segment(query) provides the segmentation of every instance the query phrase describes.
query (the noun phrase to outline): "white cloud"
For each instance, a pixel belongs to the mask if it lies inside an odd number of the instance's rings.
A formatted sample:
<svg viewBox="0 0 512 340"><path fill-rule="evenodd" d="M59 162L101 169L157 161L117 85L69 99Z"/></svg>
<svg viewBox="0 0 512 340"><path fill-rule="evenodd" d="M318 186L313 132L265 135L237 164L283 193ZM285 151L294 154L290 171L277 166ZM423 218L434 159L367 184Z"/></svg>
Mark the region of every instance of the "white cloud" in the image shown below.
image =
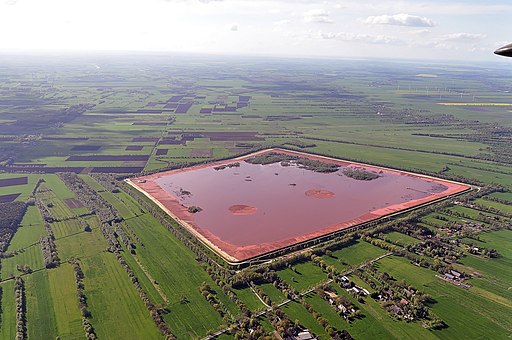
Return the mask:
<svg viewBox="0 0 512 340"><path fill-rule="evenodd" d="M304 15L304 19L306 22L319 23L333 23L333 21L330 17L330 16L329 12L324 9L314 9L316 10L311 10L305 13Z"/></svg>
<svg viewBox="0 0 512 340"><path fill-rule="evenodd" d="M325 33L320 33L320 36L324 39L334 39L342 41L375 44L382 44L399 45L404 43L403 41L395 37L383 35L377 35L363 34L347 32L339 32L335 33L331 32Z"/></svg>
<svg viewBox="0 0 512 340"><path fill-rule="evenodd" d="M443 41L444 40L454 41L461 42L472 42L476 41L481 40L487 37L485 34L481 34L467 33L461 32L459 33L455 33L447 34L441 37Z"/></svg>
<svg viewBox="0 0 512 340"><path fill-rule="evenodd" d="M234 32L238 31L239 27L238 24L231 24L233 25L229 25L228 28L230 31L234 31Z"/></svg>
<svg viewBox="0 0 512 340"><path fill-rule="evenodd" d="M431 32L429 29L416 29L418 30L413 30L409 32L416 35L424 36L427 35Z"/></svg>
<svg viewBox="0 0 512 340"><path fill-rule="evenodd" d="M291 23L291 21L287 19L282 20L276 21L273 24L276 26L283 26Z"/></svg>
<svg viewBox="0 0 512 340"><path fill-rule="evenodd" d="M471 3L467 0L443 1L433 0L413 1L381 0L377 1L367 0L337 0L333 1L323 0L337 7L341 7L362 13L366 15L374 13L392 12L413 13L421 13L421 15L471 15L494 14L502 14L508 12L512 12L512 4L499 4L494 1L475 1ZM338 2L342 2L342 5L337 5Z"/></svg>
<svg viewBox="0 0 512 340"><path fill-rule="evenodd" d="M369 16L362 22L369 24L375 24L396 25L401 26L424 27L431 27L435 26L435 22L428 18L403 13L399 13L401 14L389 15Z"/></svg>
<svg viewBox="0 0 512 340"><path fill-rule="evenodd" d="M324 39L335 39L337 37L337 33L329 32L325 33L320 33L320 36Z"/></svg>

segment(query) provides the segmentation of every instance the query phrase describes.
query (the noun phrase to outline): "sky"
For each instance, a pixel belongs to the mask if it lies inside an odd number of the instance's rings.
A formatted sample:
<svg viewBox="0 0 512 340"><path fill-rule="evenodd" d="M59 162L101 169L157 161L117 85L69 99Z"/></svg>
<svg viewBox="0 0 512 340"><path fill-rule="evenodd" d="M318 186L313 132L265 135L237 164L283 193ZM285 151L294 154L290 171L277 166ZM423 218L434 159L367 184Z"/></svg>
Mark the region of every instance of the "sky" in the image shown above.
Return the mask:
<svg viewBox="0 0 512 340"><path fill-rule="evenodd" d="M0 0L0 52L91 51L160 51L215 54L279 56L288 57L335 57L470 60L492 60L497 57L491 53L497 48L512 42L512 1L463 0L459 1L424 0L404 1L379 0L138 0Z"/></svg>

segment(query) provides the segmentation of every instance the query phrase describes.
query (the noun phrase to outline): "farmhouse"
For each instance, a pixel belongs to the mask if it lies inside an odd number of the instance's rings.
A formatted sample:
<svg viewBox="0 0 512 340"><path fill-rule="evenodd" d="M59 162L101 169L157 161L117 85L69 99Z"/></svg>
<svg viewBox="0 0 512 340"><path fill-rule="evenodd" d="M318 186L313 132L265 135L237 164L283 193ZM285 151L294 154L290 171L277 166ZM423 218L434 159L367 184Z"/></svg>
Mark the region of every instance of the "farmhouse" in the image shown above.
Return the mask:
<svg viewBox="0 0 512 340"><path fill-rule="evenodd" d="M297 340L313 340L318 339L312 335L309 331L310 330L305 329L304 331L299 332L297 336L294 338Z"/></svg>

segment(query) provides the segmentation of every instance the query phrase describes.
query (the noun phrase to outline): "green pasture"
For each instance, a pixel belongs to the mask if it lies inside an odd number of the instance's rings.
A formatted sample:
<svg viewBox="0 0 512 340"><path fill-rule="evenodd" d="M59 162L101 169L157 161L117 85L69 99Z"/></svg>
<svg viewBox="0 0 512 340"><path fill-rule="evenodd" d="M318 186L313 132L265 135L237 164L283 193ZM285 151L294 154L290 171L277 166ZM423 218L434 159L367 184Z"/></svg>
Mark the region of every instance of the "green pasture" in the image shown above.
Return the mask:
<svg viewBox="0 0 512 340"><path fill-rule="evenodd" d="M320 267L309 261L305 262L296 264L291 268L289 268L279 271L278 274L280 278L299 291L302 292L319 284L323 282L328 280L327 276Z"/></svg>
<svg viewBox="0 0 512 340"><path fill-rule="evenodd" d="M415 238L405 234L398 232L389 232L384 235L384 239L390 241L395 242L403 246L411 245L416 244L421 242L421 240Z"/></svg>
<svg viewBox="0 0 512 340"><path fill-rule="evenodd" d="M161 334L156 327L130 279L113 254L103 252L93 256L81 259L82 267L85 276L84 283L89 309L92 315L91 322L98 337L107 338L111 337L120 338L127 338L162 339Z"/></svg>
<svg viewBox="0 0 512 340"><path fill-rule="evenodd" d="M343 248L333 251L331 256L324 255L322 258L328 265L334 265L339 271L343 271L349 268L349 266L355 267L367 261L378 257L386 253L386 251L374 246L367 242L358 239L353 245L345 246Z"/></svg>

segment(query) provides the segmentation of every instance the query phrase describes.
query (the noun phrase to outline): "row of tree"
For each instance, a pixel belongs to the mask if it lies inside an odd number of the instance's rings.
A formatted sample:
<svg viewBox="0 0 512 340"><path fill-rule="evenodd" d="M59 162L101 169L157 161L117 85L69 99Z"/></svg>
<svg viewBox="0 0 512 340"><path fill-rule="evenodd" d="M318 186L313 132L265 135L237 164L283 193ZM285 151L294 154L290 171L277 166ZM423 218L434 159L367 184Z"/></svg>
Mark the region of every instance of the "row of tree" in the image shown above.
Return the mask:
<svg viewBox="0 0 512 340"><path fill-rule="evenodd" d="M57 220L53 215L50 210L47 204L45 204L43 200L37 197L39 191L37 192L36 193L35 204L38 209L39 210L44 222L49 223L53 222Z"/></svg>
<svg viewBox="0 0 512 340"><path fill-rule="evenodd" d="M210 266L203 262L202 265L203 269L209 274L212 279L234 303L235 303L242 313L242 315L250 316L252 314L247 307L238 297L232 290L231 284L226 282L226 279L217 271L215 267Z"/></svg>
<svg viewBox="0 0 512 340"><path fill-rule="evenodd" d="M97 336L93 327L89 320L92 316L90 312L87 307L87 299L85 293L85 286L83 281L85 277L79 262L75 259L72 259L70 262L73 268L75 281L77 288L77 296L79 307L81 313L82 319L82 325L86 335L86 339L93 340L97 339Z"/></svg>
<svg viewBox="0 0 512 340"><path fill-rule="evenodd" d="M200 285L199 290L201 294L219 314L223 319L227 319L232 321L232 315L222 302L217 298L216 293L205 281Z"/></svg>
<svg viewBox="0 0 512 340"><path fill-rule="evenodd" d="M12 202L8 203L0 203L0 252L6 251L10 242L12 237L16 231L26 211L27 207L24 202Z"/></svg>
<svg viewBox="0 0 512 340"><path fill-rule="evenodd" d="M104 199L78 176L73 173L66 172L57 174L70 190L74 192L78 200L80 200L89 210L97 215L101 223L119 222L123 220L113 206Z"/></svg>
<svg viewBox="0 0 512 340"><path fill-rule="evenodd" d="M97 216L100 221L100 230L108 243L107 251L114 252L122 250L122 247L118 240L118 236L121 234L122 239L127 240L128 238L120 225L123 219L112 205L104 199L85 182L74 173L58 173L58 175L70 190L74 192L78 200L79 200L93 213ZM127 242L128 246L131 242Z"/></svg>
<svg viewBox="0 0 512 340"><path fill-rule="evenodd" d="M16 315L16 340L23 340L27 339L26 316L26 301L24 280L20 277L17 277L15 283L15 293Z"/></svg>
<svg viewBox="0 0 512 340"><path fill-rule="evenodd" d="M486 200L491 201L507 205L512 205L512 201L497 197L491 196L487 196L483 198Z"/></svg>
<svg viewBox="0 0 512 340"><path fill-rule="evenodd" d="M57 267L60 263L60 259L59 259L56 245L53 239L49 236L44 236L40 238L40 243L44 262L46 268L53 268Z"/></svg>

